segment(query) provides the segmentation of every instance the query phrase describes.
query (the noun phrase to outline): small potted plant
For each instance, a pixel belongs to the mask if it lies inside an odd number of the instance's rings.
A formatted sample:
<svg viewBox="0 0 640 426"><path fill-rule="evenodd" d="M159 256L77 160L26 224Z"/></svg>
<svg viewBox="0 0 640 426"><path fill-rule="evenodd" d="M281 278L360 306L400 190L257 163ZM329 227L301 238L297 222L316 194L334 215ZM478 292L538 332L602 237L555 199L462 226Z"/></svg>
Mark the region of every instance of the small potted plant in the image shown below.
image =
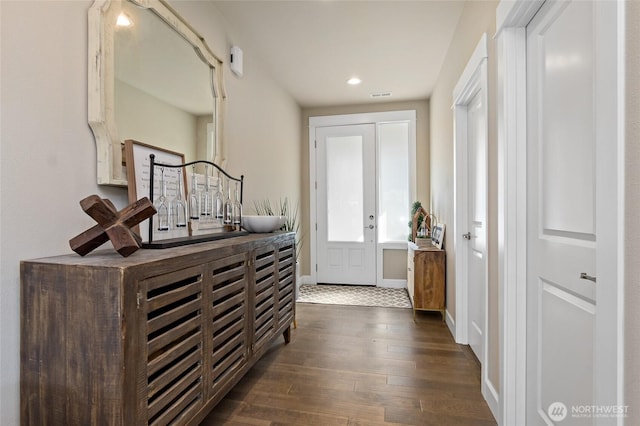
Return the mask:
<svg viewBox="0 0 640 426"><path fill-rule="evenodd" d="M300 232L300 225L298 219L299 210L298 205L292 206L286 196L284 200L280 199L275 209L272 206L270 200L266 199L267 200L254 201L254 207L257 215L280 216L285 217L284 223L281 228L282 231L291 232L296 232L296 251L295 255L296 261L296 295L299 293L300 279L301 272L299 259L302 246L302 236Z"/></svg>
<svg viewBox="0 0 640 426"><path fill-rule="evenodd" d="M284 223L280 229L283 231L296 233L296 261L298 261L302 241L299 230L300 226L298 219L298 205L292 206L286 196L284 200L280 199L275 210L272 206L270 200L262 200L254 202L254 207L257 215L268 216L282 216L285 218Z"/></svg>

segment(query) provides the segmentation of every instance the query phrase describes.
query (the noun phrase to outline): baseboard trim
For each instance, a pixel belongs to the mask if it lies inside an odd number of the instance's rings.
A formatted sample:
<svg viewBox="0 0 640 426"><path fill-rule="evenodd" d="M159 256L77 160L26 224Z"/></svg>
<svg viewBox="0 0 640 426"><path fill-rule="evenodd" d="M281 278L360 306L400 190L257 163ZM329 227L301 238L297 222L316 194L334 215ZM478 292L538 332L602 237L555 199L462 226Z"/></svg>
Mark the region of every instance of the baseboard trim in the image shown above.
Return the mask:
<svg viewBox="0 0 640 426"><path fill-rule="evenodd" d="M450 314L449 310L445 310L446 323L448 327L450 332L455 340L456 340L456 335L455 331L456 329L455 325L455 321L451 314Z"/></svg>
<svg viewBox="0 0 640 426"><path fill-rule="evenodd" d="M483 383L482 390L482 394L486 401L494 417L499 424L501 424L500 413L499 395L492 383L487 377ZM486 368L486 366L482 366L481 368Z"/></svg>
<svg viewBox="0 0 640 426"><path fill-rule="evenodd" d="M383 279L380 284L379 287L386 288L406 288L406 285L407 281L402 279Z"/></svg>
<svg viewBox="0 0 640 426"><path fill-rule="evenodd" d="M386 288L406 288L407 281L402 279L385 279L380 283L379 287ZM311 275L302 275L300 278L300 284L305 285L317 285L317 282L313 281Z"/></svg>

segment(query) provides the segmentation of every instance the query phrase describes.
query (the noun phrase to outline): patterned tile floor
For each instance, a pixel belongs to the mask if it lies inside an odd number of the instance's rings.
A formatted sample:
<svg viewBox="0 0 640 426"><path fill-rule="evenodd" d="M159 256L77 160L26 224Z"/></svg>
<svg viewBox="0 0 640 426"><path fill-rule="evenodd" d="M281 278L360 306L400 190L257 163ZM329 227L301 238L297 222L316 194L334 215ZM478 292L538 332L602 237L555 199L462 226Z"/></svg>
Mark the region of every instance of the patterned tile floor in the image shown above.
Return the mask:
<svg viewBox="0 0 640 426"><path fill-rule="evenodd" d="M372 286L334 285L321 284L317 285L300 285L297 303L310 303L366 306L408 308L412 308L406 289L402 289L384 288Z"/></svg>

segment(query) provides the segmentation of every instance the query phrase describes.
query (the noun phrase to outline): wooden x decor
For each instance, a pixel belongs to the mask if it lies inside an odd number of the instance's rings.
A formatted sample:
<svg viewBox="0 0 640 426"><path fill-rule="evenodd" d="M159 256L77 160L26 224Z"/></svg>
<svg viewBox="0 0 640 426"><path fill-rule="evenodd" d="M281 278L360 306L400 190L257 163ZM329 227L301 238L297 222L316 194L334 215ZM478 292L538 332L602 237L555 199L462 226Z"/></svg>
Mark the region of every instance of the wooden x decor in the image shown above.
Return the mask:
<svg viewBox="0 0 640 426"><path fill-rule="evenodd" d="M156 209L146 196L118 212L110 200L101 198L96 195L92 195L80 201L81 208L98 223L98 224L73 238L69 241L72 250L82 256L86 255L110 239L115 249L125 258L140 248L142 243L141 238L131 228L156 213Z"/></svg>

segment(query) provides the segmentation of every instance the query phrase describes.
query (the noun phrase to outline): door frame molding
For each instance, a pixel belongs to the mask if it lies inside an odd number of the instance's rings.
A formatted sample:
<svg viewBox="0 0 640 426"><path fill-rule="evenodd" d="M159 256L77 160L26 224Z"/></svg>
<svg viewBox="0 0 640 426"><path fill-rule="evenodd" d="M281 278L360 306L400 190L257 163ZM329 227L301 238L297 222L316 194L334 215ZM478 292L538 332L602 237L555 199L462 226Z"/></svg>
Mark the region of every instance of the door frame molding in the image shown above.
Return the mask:
<svg viewBox="0 0 640 426"><path fill-rule="evenodd" d="M365 218L369 214L375 214L376 206L376 182L362 178L375 174L376 162L376 125L369 123L355 125L341 126L316 127L316 138L326 142L328 138L336 137L340 138L345 137L359 139L361 151L361 158L354 161L361 162L361 180L362 210L358 214L366 230L359 229L363 237L362 241L333 241L328 238L329 224L329 215L318 215L315 229L317 261L318 268L314 268L319 282L333 284L362 285L370 286L375 284L377 279L376 270L377 256L375 234L377 229L366 229L370 222ZM316 194L316 212L326 211L329 206L328 198L329 192L329 180L334 181L328 168L330 161L328 157L329 151L326 144L321 143L316 146L316 160L321 167L316 168L317 177ZM363 263L356 268L351 265L352 250L361 254ZM340 262L333 268L329 266L332 257L329 250L339 253ZM357 191L357 185L352 188ZM322 232L326 237L321 237Z"/></svg>
<svg viewBox="0 0 640 426"><path fill-rule="evenodd" d="M500 360L501 382L499 400L500 409L497 418L499 424L526 424L526 341L527 325L526 302L527 215L526 206L526 177L527 171L526 140L527 105L526 94L526 26L544 2L543 0L529 1L514 1L502 0L496 10L497 76L498 188L498 272L500 323Z"/></svg>
<svg viewBox="0 0 640 426"><path fill-rule="evenodd" d="M315 116L309 117L309 211L310 249L310 275L307 284L317 284L317 273L316 269L317 261L317 198L316 182L317 170L317 159L315 145L316 128L321 127L366 124L376 124L376 154L378 137L377 126L380 123L395 121L409 121L409 149L410 197L415 201L417 192L416 175L416 110L403 110L396 111L363 113L322 116ZM377 286L402 288L406 286L406 280L399 282L399 280L383 280L382 258L384 249L406 249L406 243L387 243L379 244L376 237L376 281ZM377 208L377 182L376 184L376 210Z"/></svg>
<svg viewBox="0 0 640 426"><path fill-rule="evenodd" d="M496 10L497 82L498 164L498 262L500 329L500 363L501 379L499 401L500 410L496 418L499 425L526 424L526 368L527 300L526 296L527 222L526 198L527 194L527 166L526 27L545 0L501 0ZM617 303L617 318L613 319L618 325L614 348L608 348L615 352L617 377L609 379L608 385L614 387L615 401L620 405L624 404L624 354L623 311L624 303L622 242L620 237L615 243L617 247L617 261L614 283L615 289L609 297L609 303ZM623 165L624 147L624 54L625 14L623 2L617 2L617 72L616 103L618 130L615 140L619 165ZM624 181L624 167L619 167L618 180L615 185L617 196L618 216L623 213ZM622 235L623 222L619 217L609 235ZM615 423L623 425L624 419L620 418ZM605 388L603 393L613 391Z"/></svg>
<svg viewBox="0 0 640 426"><path fill-rule="evenodd" d="M469 221L468 204L469 189L468 184L468 160L467 107L478 91L483 90L482 101L485 105L484 112L485 130L484 128L485 145L483 149L485 172L480 182L484 192L485 201L484 216L484 240L487 241L488 201L488 128L489 122L488 109L488 38L485 32L480 39L453 91L454 141L454 222L453 231L454 251L456 255L455 269L456 283L456 315L455 324L448 324L451 329L453 325L456 342L468 345L469 299L468 264L469 244L461 235L467 231ZM486 245L483 263L485 288L482 302L483 310L482 352L479 357L481 365L481 391L495 417L498 410L498 392L489 379L487 361L488 337L488 247Z"/></svg>

